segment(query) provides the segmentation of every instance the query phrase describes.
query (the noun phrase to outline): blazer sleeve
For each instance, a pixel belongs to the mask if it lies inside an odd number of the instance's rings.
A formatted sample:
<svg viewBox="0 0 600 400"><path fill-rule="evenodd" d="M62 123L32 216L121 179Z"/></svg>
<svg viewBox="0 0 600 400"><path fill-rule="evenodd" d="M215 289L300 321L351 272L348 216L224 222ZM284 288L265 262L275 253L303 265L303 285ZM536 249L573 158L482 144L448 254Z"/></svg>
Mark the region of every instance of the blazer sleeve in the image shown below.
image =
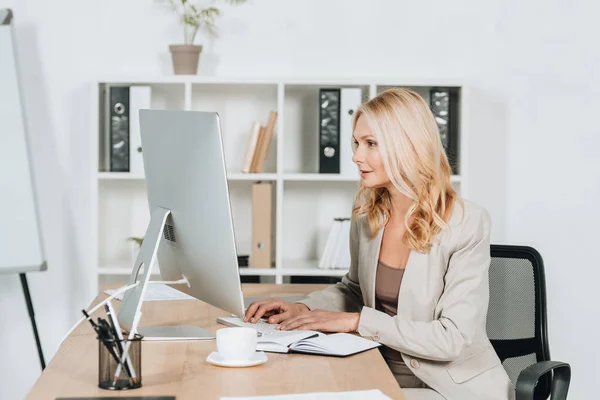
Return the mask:
<svg viewBox="0 0 600 400"><path fill-rule="evenodd" d="M358 272L358 254L359 250L358 229L358 221L354 216L351 220L351 224L349 240L350 254L350 265L349 272L342 278L341 282L322 290L310 293L307 298L299 301L298 302L306 305L310 310L321 309L333 311L348 312L360 312L363 305L361 290L359 285Z"/></svg>
<svg viewBox="0 0 600 400"><path fill-rule="evenodd" d="M360 318L358 332L363 336L369 336L387 346L407 355L438 361L452 361L457 359L465 347L470 344L475 336L485 331L489 299L489 282L488 273L491 260L490 249L490 218L487 210L483 209L466 216L463 222L457 245L450 258L445 277L445 287L436 307L436 314L439 318L430 322L409 320L399 316L392 317L373 308L363 307Z"/></svg>

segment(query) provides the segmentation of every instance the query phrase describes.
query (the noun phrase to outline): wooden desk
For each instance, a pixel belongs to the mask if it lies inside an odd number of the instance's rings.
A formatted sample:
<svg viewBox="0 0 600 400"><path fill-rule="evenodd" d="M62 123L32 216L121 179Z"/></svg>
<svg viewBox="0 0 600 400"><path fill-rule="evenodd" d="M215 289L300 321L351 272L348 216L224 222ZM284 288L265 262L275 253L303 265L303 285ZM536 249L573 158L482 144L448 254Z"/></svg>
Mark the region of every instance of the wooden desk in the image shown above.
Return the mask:
<svg viewBox="0 0 600 400"><path fill-rule="evenodd" d="M175 342L142 342L142 388L129 391L109 391L98 388L98 344L91 326L87 322L81 324L63 343L54 357L28 394L27 400L52 400L57 397L94 396L176 395L177 400L190 399L218 399L222 396L250 396L330 391L379 389L393 399L405 400L401 390L377 349L344 358L311 355L267 353L269 361L265 364L249 368L221 368L207 363L205 359L216 347L215 340ZM229 315L221 310L196 300L143 303L142 325L199 325L214 332L222 326L216 323L216 317ZM324 285L304 285L244 284L243 290L246 297L271 297L304 295L320 288ZM95 304L108 296L102 293L94 300ZM94 316L104 316L104 311L97 311ZM115 309L121 302L114 301Z"/></svg>

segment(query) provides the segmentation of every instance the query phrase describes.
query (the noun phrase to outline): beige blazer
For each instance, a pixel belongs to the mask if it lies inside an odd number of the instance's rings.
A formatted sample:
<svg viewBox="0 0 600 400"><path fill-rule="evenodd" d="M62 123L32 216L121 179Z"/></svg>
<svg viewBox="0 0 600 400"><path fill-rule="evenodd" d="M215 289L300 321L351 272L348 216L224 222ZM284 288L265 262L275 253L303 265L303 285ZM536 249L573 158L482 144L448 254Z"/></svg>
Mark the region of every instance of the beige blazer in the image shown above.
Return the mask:
<svg viewBox="0 0 600 400"><path fill-rule="evenodd" d="M300 301L312 309L324 309L338 311L361 312L358 333L399 351L407 365L417 377L448 400L505 400L514 398L514 389L486 334L486 317L489 300L488 273L490 262L490 218L486 209L465 199L464 208L457 204L445 230L441 232L429 253L420 253L414 250L410 253L399 294L397 316L392 317L375 309L375 285L376 269L383 233L383 229L371 240L367 220L352 221L350 237L351 267L340 283L309 295L306 300Z"/></svg>

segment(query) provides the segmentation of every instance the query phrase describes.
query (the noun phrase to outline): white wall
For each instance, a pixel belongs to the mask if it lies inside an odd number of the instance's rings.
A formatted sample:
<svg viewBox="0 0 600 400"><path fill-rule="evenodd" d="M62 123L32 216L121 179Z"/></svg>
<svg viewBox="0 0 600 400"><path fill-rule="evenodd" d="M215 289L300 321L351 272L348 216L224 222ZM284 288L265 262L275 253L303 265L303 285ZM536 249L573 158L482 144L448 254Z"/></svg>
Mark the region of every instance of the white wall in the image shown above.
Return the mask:
<svg viewBox="0 0 600 400"><path fill-rule="evenodd" d="M552 357L570 362L574 371L570 399L594 398L593 385L599 371L595 364L600 357L597 345L598 313L591 306L600 276L596 250L598 211L600 164L595 150L600 146L599 129L595 119L600 102L598 70L600 55L596 39L600 33L595 18L600 8L594 1L505 0L436 2L360 0L253 0L252 4L229 11L221 22L221 39L206 44L200 73L243 76L362 77L366 76L463 78L474 85L479 108L472 125L484 135L495 137L494 146L473 137L474 145L496 150L471 157L471 162L487 161L496 181L488 181L484 168L472 177L472 197L492 209L496 227L494 241L534 245L544 255L549 296L549 325ZM29 278L45 354L50 359L67 329L93 297L84 257L89 236L88 210L89 86L98 75L125 73L169 73L168 44L181 39L173 17L159 10L149 0L56 0L0 0L0 7L10 6L14 11L35 160L34 164L41 201L43 231L50 271ZM31 331L17 277L1 277L0 282L0 315L16 330L0 329L3 356L0 360L0 399L21 399L38 376L39 370Z"/></svg>

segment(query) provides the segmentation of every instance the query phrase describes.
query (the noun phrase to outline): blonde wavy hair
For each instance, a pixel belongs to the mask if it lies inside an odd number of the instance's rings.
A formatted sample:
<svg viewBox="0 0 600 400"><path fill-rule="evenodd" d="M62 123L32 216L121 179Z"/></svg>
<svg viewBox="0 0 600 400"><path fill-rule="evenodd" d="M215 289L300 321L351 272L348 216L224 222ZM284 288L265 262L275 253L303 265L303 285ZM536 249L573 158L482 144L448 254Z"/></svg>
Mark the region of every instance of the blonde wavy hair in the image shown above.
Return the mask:
<svg viewBox="0 0 600 400"><path fill-rule="evenodd" d="M404 221L406 231L403 237L403 242L407 247L422 252L428 252L431 248L434 236L445 228L456 202L463 202L451 184L451 169L441 141L438 128L431 110L420 95L409 89L388 89L359 107L353 117L353 131L360 116L364 117L376 138L384 167L394 187L413 201L406 214ZM386 225L390 215L391 196L387 188L367 188L360 184L352 214L367 218L373 238Z"/></svg>

